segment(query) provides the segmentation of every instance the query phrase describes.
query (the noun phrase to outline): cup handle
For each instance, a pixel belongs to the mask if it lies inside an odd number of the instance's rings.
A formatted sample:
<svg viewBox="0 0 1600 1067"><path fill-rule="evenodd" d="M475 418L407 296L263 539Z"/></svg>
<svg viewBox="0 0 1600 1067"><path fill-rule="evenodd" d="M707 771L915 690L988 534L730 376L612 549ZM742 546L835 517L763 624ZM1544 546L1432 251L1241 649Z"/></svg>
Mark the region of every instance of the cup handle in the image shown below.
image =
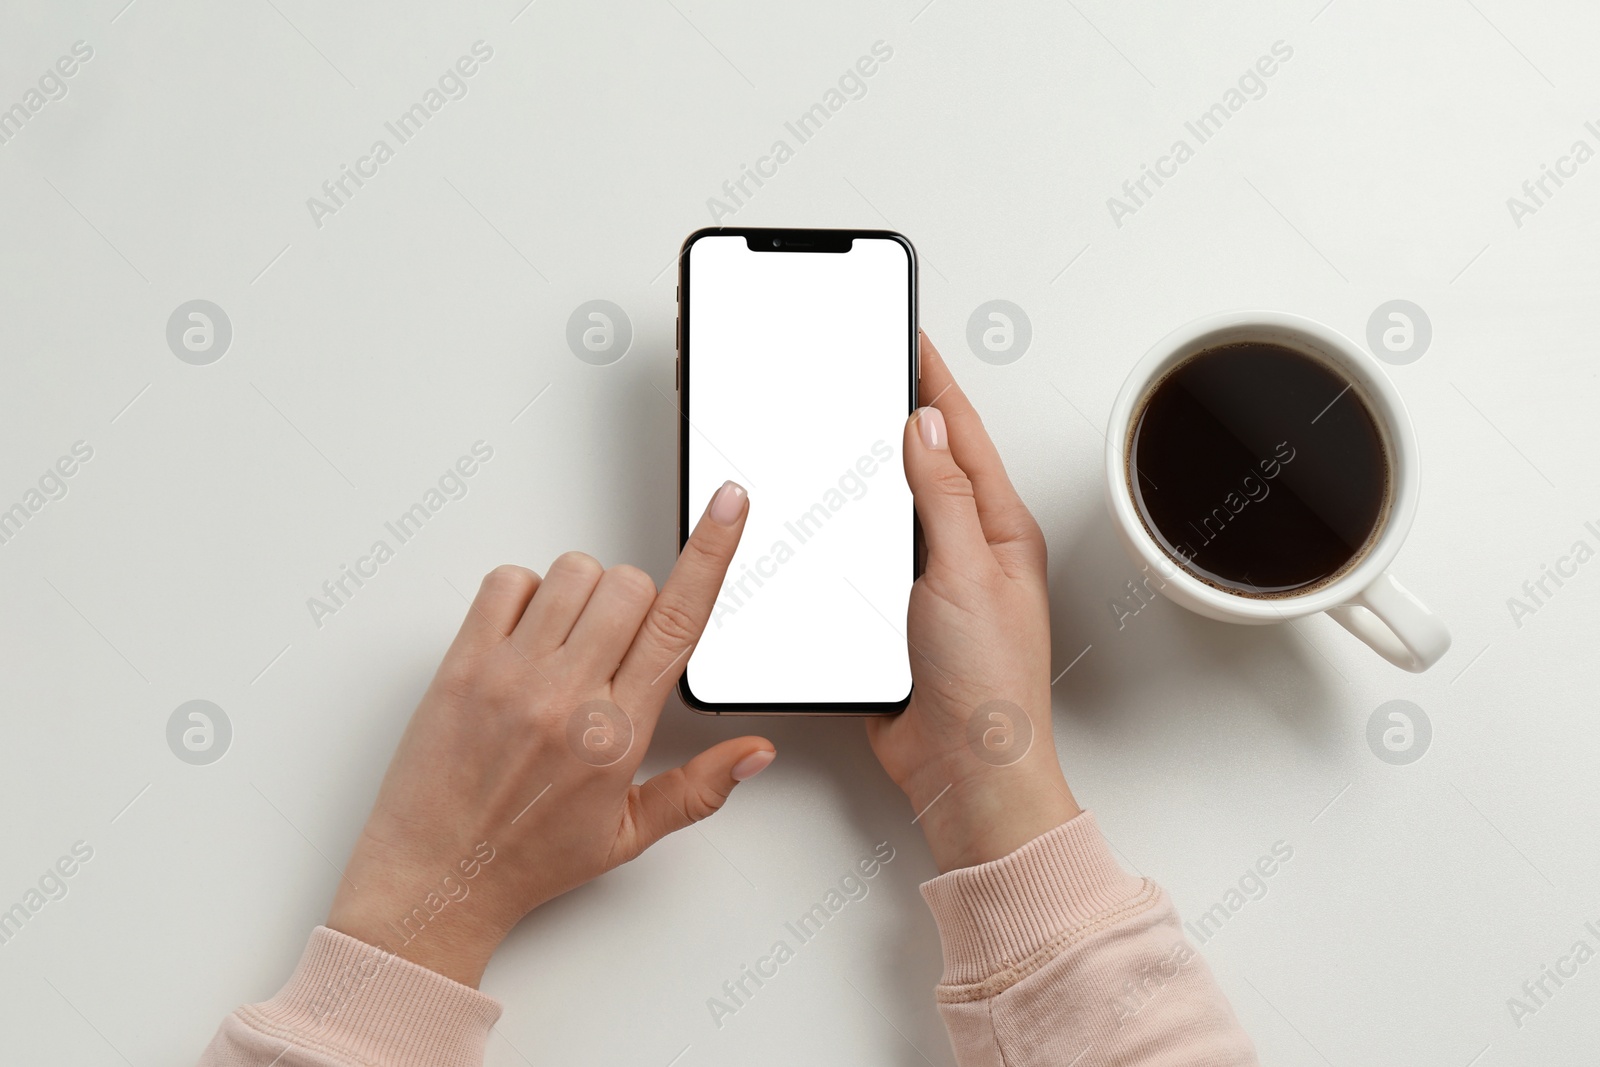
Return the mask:
<svg viewBox="0 0 1600 1067"><path fill-rule="evenodd" d="M1451 639L1448 630L1436 615L1386 571L1369 586L1344 604L1328 609L1328 615L1391 663L1413 673L1425 671L1439 660L1450 647Z"/></svg>

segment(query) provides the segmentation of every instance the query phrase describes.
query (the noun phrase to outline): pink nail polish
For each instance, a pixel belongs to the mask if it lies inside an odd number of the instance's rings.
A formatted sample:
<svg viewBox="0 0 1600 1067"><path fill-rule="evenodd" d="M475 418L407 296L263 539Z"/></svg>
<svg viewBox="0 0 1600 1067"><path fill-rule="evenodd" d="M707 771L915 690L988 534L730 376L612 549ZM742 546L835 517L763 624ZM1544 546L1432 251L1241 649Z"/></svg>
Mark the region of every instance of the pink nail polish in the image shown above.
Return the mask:
<svg viewBox="0 0 1600 1067"><path fill-rule="evenodd" d="M920 410L917 419L919 432L923 445L931 450L948 450L948 442L946 424L943 414L937 408L929 407Z"/></svg>
<svg viewBox="0 0 1600 1067"><path fill-rule="evenodd" d="M734 525L743 513L747 497L747 491L737 483L730 480L725 482L714 496L709 508L709 515L714 522L725 527Z"/></svg>
<svg viewBox="0 0 1600 1067"><path fill-rule="evenodd" d="M762 750L747 756L734 765L731 771L731 775L735 781L743 781L753 777L770 765L775 758L775 751L769 750Z"/></svg>

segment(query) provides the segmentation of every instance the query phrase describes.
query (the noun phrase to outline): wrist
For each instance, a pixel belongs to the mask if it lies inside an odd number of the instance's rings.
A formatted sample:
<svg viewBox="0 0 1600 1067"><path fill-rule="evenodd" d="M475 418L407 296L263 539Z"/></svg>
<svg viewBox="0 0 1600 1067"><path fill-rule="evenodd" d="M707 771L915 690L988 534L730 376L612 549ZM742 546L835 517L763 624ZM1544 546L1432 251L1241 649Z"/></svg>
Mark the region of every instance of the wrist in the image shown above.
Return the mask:
<svg viewBox="0 0 1600 1067"><path fill-rule="evenodd" d="M908 790L929 847L940 873L1001 859L1035 838L1076 817L1081 811L1058 767L1020 764L1006 767L995 767L937 786Z"/></svg>
<svg viewBox="0 0 1600 1067"><path fill-rule="evenodd" d="M409 846L395 836L375 833L370 825L363 832L338 887L325 926L475 989L494 951L523 913L507 907L509 886L498 884L499 866L490 867L497 855L488 842L445 850ZM450 857L466 856L452 863Z"/></svg>

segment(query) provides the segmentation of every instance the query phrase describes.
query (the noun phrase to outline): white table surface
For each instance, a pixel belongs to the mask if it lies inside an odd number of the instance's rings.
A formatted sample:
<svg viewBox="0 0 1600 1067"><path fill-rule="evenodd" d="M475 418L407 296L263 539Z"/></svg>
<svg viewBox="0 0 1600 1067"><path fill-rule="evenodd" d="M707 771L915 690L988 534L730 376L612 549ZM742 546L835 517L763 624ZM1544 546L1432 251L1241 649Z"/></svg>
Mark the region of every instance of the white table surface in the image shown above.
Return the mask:
<svg viewBox="0 0 1600 1067"><path fill-rule="evenodd" d="M1161 882L1193 919L1281 840L1294 856L1202 949L1269 1064L1547 1065L1593 1061L1600 961L1588 962L1518 1027L1506 1002L1600 925L1594 665L1600 563L1588 562L1532 615L1515 620L1506 602L1599 523L1595 291L1600 279L1600 161L1590 161L1518 226L1505 202L1600 120L1593 5L1482 0L979 4L964 0L754 6L721 0L318 5L299 0L8 5L0 20L0 107L10 107L80 39L94 54L0 151L0 507L12 506L79 440L94 454L1 551L0 907L10 907L78 840L94 855L0 952L0 1058L9 1063L187 1063L231 1007L275 991L319 920L401 729L483 570L510 560L539 568L570 547L666 576L674 554L673 255L683 235L712 221L707 203L881 39L893 58L731 218L739 224L895 227L922 250L922 320L979 406L1049 540L1056 670L1092 646L1055 687L1056 740L1073 786L1129 865ZM916 886L934 872L905 802L872 761L857 721L774 723L779 760L713 820L530 917L496 957L483 986L506 1003L490 1063L951 1064L932 996L939 947ZM1422 677L1391 669L1327 618L1251 629L1206 621L1159 600L1118 629L1110 603L1133 572L1111 533L1100 489L1103 420L1130 364L1172 326L1236 306L1295 310L1363 339L1369 314L1396 297L1426 309L1434 340L1420 360L1390 369L1416 423L1425 462L1422 504L1396 573L1450 623L1455 647ZM881 840L897 849L887 870L720 1030L706 1003ZM480 438L495 458L336 615L315 626L305 603ZM319 229L305 204L480 39L493 59ZM1294 55L1139 211L1116 226L1105 203L1280 40ZM590 366L567 350L567 317L592 298L624 307L635 337L620 362ZM992 298L1025 308L1034 341L1011 365L981 363L964 341L968 315ZM167 748L168 716L194 698L220 705L234 728L224 759L194 767ZM191 366L167 347L167 318L192 298L224 308L234 336L220 361ZM1395 698L1424 708L1434 735L1422 760L1391 766L1367 746L1368 717ZM672 702L646 771L746 727L697 718ZM827 395L797 368L796 389L769 402L799 420Z"/></svg>

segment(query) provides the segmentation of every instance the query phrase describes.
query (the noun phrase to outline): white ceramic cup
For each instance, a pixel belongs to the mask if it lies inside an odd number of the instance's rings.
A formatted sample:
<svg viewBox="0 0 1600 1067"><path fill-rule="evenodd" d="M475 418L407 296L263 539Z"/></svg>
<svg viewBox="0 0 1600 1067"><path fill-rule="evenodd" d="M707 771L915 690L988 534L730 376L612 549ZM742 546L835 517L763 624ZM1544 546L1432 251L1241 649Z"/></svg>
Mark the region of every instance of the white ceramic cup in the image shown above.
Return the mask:
<svg viewBox="0 0 1600 1067"><path fill-rule="evenodd" d="M1220 621L1267 625L1324 611L1390 662L1411 672L1423 672L1439 660L1451 645L1447 628L1426 606L1399 583L1388 569L1412 523L1419 495L1418 449L1411 420L1398 393L1375 358L1333 329L1303 317L1278 312L1250 311L1217 315L1182 326L1157 343L1133 369L1115 402L1108 425L1106 463L1108 507L1118 533L1133 560L1160 578L1159 591L1183 607ZM1141 521L1126 470L1133 423L1147 396L1168 372L1188 357L1218 345L1247 341L1277 343L1319 360L1356 390L1378 423L1390 469L1389 498L1380 531L1362 559L1337 578L1302 595L1259 599L1227 592L1192 575L1162 549Z"/></svg>

